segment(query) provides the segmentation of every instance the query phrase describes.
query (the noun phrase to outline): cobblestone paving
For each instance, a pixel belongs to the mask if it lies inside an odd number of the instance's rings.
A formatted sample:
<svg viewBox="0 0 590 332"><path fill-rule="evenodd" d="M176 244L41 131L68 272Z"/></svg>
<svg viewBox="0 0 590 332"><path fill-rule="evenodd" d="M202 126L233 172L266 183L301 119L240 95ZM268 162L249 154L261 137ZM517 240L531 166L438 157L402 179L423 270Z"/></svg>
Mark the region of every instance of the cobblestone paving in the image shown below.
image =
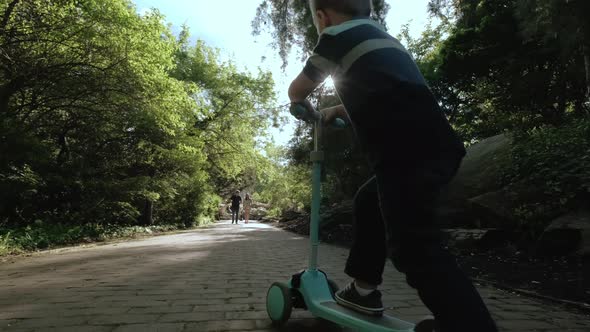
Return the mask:
<svg viewBox="0 0 590 332"><path fill-rule="evenodd" d="M103 245L72 248L34 255L0 263L0 331L73 331L77 332L188 331L272 331L265 309L265 297L268 286L275 281L286 281L291 274L305 267L308 243L306 238L259 223L232 225L227 222L220 223L194 231ZM590 331L590 316L553 304L549 304L486 287L478 287L502 331ZM388 263L382 289L389 314L414 322L428 314L413 290L407 286L402 276ZM349 279L342 272L348 250L336 246L322 245L320 251L320 265L335 281L342 285ZM338 327L312 317L308 312L295 310L288 324L282 331L344 331Z"/></svg>

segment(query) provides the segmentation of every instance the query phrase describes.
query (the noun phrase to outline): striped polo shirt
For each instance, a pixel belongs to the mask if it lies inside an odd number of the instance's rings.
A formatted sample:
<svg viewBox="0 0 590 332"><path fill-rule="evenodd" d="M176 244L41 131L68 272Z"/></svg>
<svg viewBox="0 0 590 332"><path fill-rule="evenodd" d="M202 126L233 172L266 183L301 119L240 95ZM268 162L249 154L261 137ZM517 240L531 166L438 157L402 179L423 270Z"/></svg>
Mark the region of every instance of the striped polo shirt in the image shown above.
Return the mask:
<svg viewBox="0 0 590 332"><path fill-rule="evenodd" d="M368 18L355 18L339 25L326 28L320 36L318 43L303 69L303 73L314 82L323 82L328 76L332 76L336 90L351 119L352 124L364 150L369 153L370 161L376 163L382 161L404 161L411 164L430 158L439 158L449 154L464 155L464 147L452 129L412 57L399 41L387 33L382 25Z"/></svg>

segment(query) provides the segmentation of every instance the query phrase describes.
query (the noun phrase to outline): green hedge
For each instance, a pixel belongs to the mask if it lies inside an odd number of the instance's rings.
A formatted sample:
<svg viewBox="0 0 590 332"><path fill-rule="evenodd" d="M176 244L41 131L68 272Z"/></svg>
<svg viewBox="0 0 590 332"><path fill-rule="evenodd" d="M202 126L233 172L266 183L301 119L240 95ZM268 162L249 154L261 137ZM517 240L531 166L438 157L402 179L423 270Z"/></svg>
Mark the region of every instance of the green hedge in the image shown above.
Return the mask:
<svg viewBox="0 0 590 332"><path fill-rule="evenodd" d="M522 202L516 212L524 223L533 223L533 231L538 233L552 217L587 205L590 194L590 119L574 119L558 127L552 126L544 126L516 134L512 151L512 167L508 172L508 180L510 184L535 188L538 192L534 200Z"/></svg>
<svg viewBox="0 0 590 332"><path fill-rule="evenodd" d="M131 237L144 234L151 234L187 228L184 224L169 225L137 226L106 225L94 224L75 225L57 224L48 224L40 222L35 223L22 228L10 229L0 228L0 256L25 252L52 248L83 243L99 242L109 239Z"/></svg>

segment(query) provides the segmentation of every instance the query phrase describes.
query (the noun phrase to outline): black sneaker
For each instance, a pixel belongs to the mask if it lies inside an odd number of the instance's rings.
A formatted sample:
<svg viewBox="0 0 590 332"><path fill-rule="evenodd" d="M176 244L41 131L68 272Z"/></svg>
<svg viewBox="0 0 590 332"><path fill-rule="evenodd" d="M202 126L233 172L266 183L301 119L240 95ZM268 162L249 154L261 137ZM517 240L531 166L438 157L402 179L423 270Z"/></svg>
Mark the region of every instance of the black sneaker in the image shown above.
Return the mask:
<svg viewBox="0 0 590 332"><path fill-rule="evenodd" d="M440 332L440 328L437 321L435 320L433 316L426 316L426 317L416 324L414 328L414 332Z"/></svg>
<svg viewBox="0 0 590 332"><path fill-rule="evenodd" d="M345 288L335 293L335 299L337 303L341 305L361 313L374 316L381 316L384 310L381 299L381 294L377 289L365 296L361 296L357 291L354 285L354 282L350 282Z"/></svg>

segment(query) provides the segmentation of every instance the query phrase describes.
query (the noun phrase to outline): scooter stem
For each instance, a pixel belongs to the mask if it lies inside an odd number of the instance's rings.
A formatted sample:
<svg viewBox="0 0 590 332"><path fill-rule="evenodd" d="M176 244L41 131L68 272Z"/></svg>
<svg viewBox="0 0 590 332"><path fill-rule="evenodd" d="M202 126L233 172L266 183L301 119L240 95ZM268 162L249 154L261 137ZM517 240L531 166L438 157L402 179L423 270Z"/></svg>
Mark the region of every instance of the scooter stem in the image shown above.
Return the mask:
<svg viewBox="0 0 590 332"><path fill-rule="evenodd" d="M312 172L312 198L311 211L310 234L310 247L309 270L314 272L317 271L317 263L319 240L320 209L321 197L321 179L322 163L324 159L324 154L321 150L321 135L322 128L321 119L314 121L314 149L311 153L310 157L313 165Z"/></svg>

